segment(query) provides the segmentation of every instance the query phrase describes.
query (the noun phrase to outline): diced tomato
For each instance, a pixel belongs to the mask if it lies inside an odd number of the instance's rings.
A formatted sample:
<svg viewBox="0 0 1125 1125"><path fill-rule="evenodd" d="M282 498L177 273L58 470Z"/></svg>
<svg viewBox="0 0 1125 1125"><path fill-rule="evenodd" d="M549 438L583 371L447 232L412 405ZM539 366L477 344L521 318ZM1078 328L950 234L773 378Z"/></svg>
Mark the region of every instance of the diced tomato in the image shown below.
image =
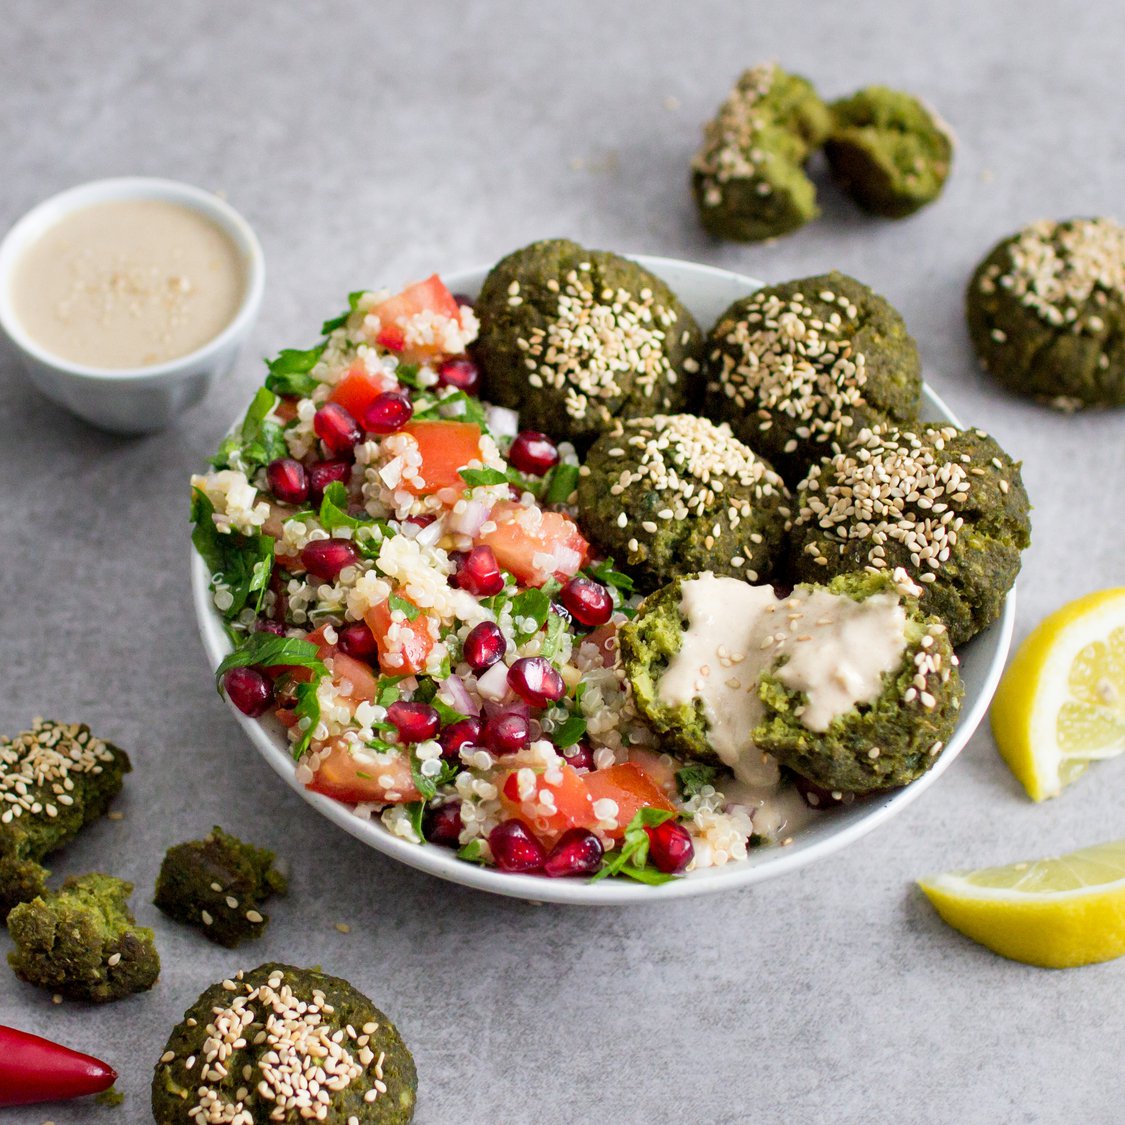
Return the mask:
<svg viewBox="0 0 1125 1125"><path fill-rule="evenodd" d="M397 388L397 381L385 375L373 375L362 362L356 362L336 385L329 396L329 400L343 407L362 425L368 409L378 395Z"/></svg>
<svg viewBox="0 0 1125 1125"><path fill-rule="evenodd" d="M502 501L494 506L489 519L494 528L481 534L478 541L491 547L501 567L509 571L522 583L529 586L541 586L552 577L564 582L581 570L590 546L573 521L566 514L534 508L527 508L513 501ZM550 565L541 565L536 562L536 555L550 556Z"/></svg>
<svg viewBox="0 0 1125 1125"><path fill-rule="evenodd" d="M667 795L674 795L677 791L676 772L670 758L654 751L638 747L634 747L629 750L629 761L636 763Z"/></svg>
<svg viewBox="0 0 1125 1125"><path fill-rule="evenodd" d="M404 432L414 438L423 461L418 472L423 484L417 485L412 481L403 481L403 488L415 495L429 495L445 488L452 488L461 491L466 487L458 472L472 461L481 459L480 439L481 433L480 427L473 423L450 421L413 421L404 426Z"/></svg>
<svg viewBox="0 0 1125 1125"><path fill-rule="evenodd" d="M572 827L592 827L598 822L592 807L592 801L583 778L572 766L564 763L560 766L562 776L560 781L547 781L544 774L537 774L534 793L524 802L519 799L518 770L510 772L501 788L501 802L511 815L526 818L538 836L550 840ZM553 796L556 812L546 816L532 815L532 807L540 804L543 792L548 792Z"/></svg>
<svg viewBox="0 0 1125 1125"><path fill-rule="evenodd" d="M280 399L275 407L273 412L277 419L283 424L290 422L297 417L297 407L298 399L294 397Z"/></svg>
<svg viewBox="0 0 1125 1125"><path fill-rule="evenodd" d="M586 788L593 802L606 797L615 801L618 807L617 821L618 828L607 834L620 838L628 824L640 809L646 807L673 812L674 807L660 787L641 766L631 761L604 769L591 771L584 776Z"/></svg>
<svg viewBox="0 0 1125 1125"><path fill-rule="evenodd" d="M403 353L406 349L404 322L419 313L428 312L460 322L460 307L438 275L434 274L427 279L409 286L400 293L373 307L370 311L379 317L381 326L376 338L377 343L393 351ZM430 358L441 353L441 348L434 346L413 346L408 353L415 358Z"/></svg>
<svg viewBox="0 0 1125 1125"><path fill-rule="evenodd" d="M435 643L429 631L425 615L421 614L413 621L407 620L397 623L397 630L394 642L387 637L394 623L388 602L380 602L365 613L365 621L375 637L379 656L380 667L388 675L417 674L424 671L428 657Z"/></svg>
<svg viewBox="0 0 1125 1125"><path fill-rule="evenodd" d="M307 788L347 803L378 802L402 803L419 799L421 795L415 787L408 759L402 755L391 757L385 763L376 759L366 760L367 755L360 749L361 758L356 758L342 741L336 739L326 757L322 757L316 773Z"/></svg>
<svg viewBox="0 0 1125 1125"><path fill-rule="evenodd" d="M344 697L355 703L375 701L377 693L377 677L370 666L341 652L335 651L325 658L333 681ZM341 689L341 685L348 685L346 690Z"/></svg>

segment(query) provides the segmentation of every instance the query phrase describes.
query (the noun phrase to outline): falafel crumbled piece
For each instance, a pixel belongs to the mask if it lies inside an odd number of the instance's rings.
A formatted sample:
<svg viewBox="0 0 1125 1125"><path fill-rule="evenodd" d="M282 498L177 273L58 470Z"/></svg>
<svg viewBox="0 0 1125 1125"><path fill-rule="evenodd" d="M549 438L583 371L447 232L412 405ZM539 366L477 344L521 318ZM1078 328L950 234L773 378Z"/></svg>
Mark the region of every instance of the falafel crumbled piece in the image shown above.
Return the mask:
<svg viewBox="0 0 1125 1125"><path fill-rule="evenodd" d="M918 350L899 313L885 299L854 278L835 272L765 287L734 303L718 320L708 337L704 413L717 421L728 421L736 436L769 460L782 475L795 484L815 461L843 445L862 428L892 422L907 422L916 417L921 393L921 362Z"/></svg>
<svg viewBox="0 0 1125 1125"><path fill-rule="evenodd" d="M82 828L104 814L122 786L124 774L132 769L127 753L112 744L94 737L86 724L65 724L36 718L31 729L11 738L0 739L0 920L15 906L45 893L47 872L40 861L72 839Z"/></svg>
<svg viewBox="0 0 1125 1125"><path fill-rule="evenodd" d="M195 927L209 940L229 948L237 946L243 939L260 937L270 918L259 909L272 894L284 894L288 888L286 876L274 867L274 852L247 844L216 826L205 838L176 845L167 851L158 874L153 902L168 917Z"/></svg>
<svg viewBox="0 0 1125 1125"><path fill-rule="evenodd" d="M484 398L519 411L522 428L541 430L560 440L570 440L581 453L618 419L674 412L695 406L703 334L691 314L663 281L633 261L608 252L587 250L568 240L547 240L532 244L506 256L489 272L475 306L481 324L478 339L471 349L482 369Z"/></svg>
<svg viewBox="0 0 1125 1125"><path fill-rule="evenodd" d="M828 134L831 122L830 112L806 79L786 72L772 62L744 71L712 120L704 126L704 142L692 160L692 190L704 228L717 237L742 241L756 241L775 237L797 229L819 214L814 184L805 173L804 164Z"/></svg>
<svg viewBox="0 0 1125 1125"><path fill-rule="evenodd" d="M413 1120L417 1089L416 1064L393 1022L366 997L345 980L314 970L269 962L215 984L202 993L174 1029L156 1066L151 1088L153 1114L157 1125L197 1125L205 1120L255 1125L278 1121L316 1120L331 1125L405 1125Z"/></svg>
<svg viewBox="0 0 1125 1125"><path fill-rule="evenodd" d="M913 95L881 86L872 86L831 104L832 126L824 147L835 182L867 212L889 218L904 218L935 200L942 191L952 163L953 141L949 128L933 110Z"/></svg>
<svg viewBox="0 0 1125 1125"><path fill-rule="evenodd" d="M591 449L579 476L578 502L582 523L595 540L644 591L652 590L674 577L705 570L755 581L767 581L774 573L790 511L788 489L769 464L731 434L729 426L692 415L683 414L631 420L600 438Z"/></svg>
<svg viewBox="0 0 1125 1125"><path fill-rule="evenodd" d="M1125 405L1125 228L1108 218L1078 219L1063 221L1041 220L999 242L976 268L967 291L967 318L970 335L982 367L1009 389L1066 412L1088 407Z"/></svg>
<svg viewBox="0 0 1125 1125"><path fill-rule="evenodd" d="M95 873L67 879L61 888L14 907L6 923L16 949L7 958L18 978L67 997L101 1003L150 989L158 977L160 966L152 929L137 926L127 904L133 885L106 874Z"/></svg>
<svg viewBox="0 0 1125 1125"><path fill-rule="evenodd" d="M861 431L846 449L814 465L796 491L791 546L796 577L805 581L825 581L837 574L864 570L891 571L901 568L924 590L919 600L923 610L946 622L953 645L960 645L995 621L1021 567L1020 552L1030 544L1029 503L1018 465L991 437L979 429L961 431L949 425L923 424L910 431L885 427Z"/></svg>

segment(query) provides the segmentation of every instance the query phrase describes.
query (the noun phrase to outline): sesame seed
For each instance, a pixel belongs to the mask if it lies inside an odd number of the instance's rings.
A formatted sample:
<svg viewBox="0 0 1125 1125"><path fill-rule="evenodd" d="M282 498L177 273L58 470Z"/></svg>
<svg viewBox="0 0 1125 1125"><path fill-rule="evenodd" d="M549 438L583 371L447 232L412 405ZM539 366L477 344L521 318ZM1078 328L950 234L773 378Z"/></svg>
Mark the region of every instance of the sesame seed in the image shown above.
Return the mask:
<svg viewBox="0 0 1125 1125"><path fill-rule="evenodd" d="M250 909L245 912L244 917L253 924L259 924L264 920L262 914L258 911L254 909Z"/></svg>

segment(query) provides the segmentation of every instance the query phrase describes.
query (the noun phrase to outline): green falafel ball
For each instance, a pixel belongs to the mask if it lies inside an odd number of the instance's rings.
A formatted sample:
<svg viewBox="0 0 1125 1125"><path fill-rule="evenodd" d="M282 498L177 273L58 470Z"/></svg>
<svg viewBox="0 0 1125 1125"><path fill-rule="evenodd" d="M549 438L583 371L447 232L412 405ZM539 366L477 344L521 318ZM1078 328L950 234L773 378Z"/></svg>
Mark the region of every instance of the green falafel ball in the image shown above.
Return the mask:
<svg viewBox="0 0 1125 1125"><path fill-rule="evenodd" d="M61 888L14 907L6 922L15 947L8 960L19 979L70 998L103 1003L152 988L161 968L151 929L137 926L127 904L132 884L105 874L96 873L67 879Z"/></svg>
<svg viewBox="0 0 1125 1125"><path fill-rule="evenodd" d="M162 863L155 889L154 904L169 917L197 928L211 941L231 949L244 939L260 937L270 919L259 908L274 893L284 894L288 886L285 876L273 867L274 853L245 843L216 826L204 839L179 844L169 849Z"/></svg>
<svg viewBox="0 0 1125 1125"><path fill-rule="evenodd" d="M413 1057L390 1019L347 981L316 970L269 962L218 983L203 992L174 1029L155 1068L151 1089L153 1114L157 1125L196 1125L209 1120L261 1125L279 1121L315 1120L332 1125L406 1125L414 1118L417 1078Z"/></svg>
<svg viewBox="0 0 1125 1125"><path fill-rule="evenodd" d="M604 436L592 447L580 474L577 494L582 526L643 592L654 589L674 577L703 570L740 577L752 582L770 578L780 555L790 502L788 490L770 465L732 435L729 428L690 414L630 420Z"/></svg>
<svg viewBox="0 0 1125 1125"><path fill-rule="evenodd" d="M860 702L813 729L805 721L808 697L785 681L786 660L764 675L759 692L765 715L752 732L755 743L783 764L827 791L861 793L905 785L923 775L934 763L955 729L964 692L947 629L938 619L922 615L917 600L898 591L890 575L861 573L837 576L827 587L810 585L796 587L794 598L806 598L817 592L846 597L860 604L874 597L893 597L903 608L904 649L898 666L882 675L882 688L875 699Z"/></svg>
<svg viewBox="0 0 1125 1125"><path fill-rule="evenodd" d="M1007 388L1067 411L1092 406L1125 406L1125 228L1107 218L1038 221L998 243L977 267L967 291L967 315L970 334L982 366Z"/></svg>
<svg viewBox="0 0 1125 1125"><path fill-rule="evenodd" d="M112 744L94 737L85 724L66 724L36 718L32 728L10 739L0 739L0 894L0 920L17 904L45 893L47 872L40 861L72 839L82 828L104 814L122 786L124 774L132 769L127 754Z"/></svg>
<svg viewBox="0 0 1125 1125"><path fill-rule="evenodd" d="M1029 503L1018 465L984 431L921 423L913 430L882 428L862 431L846 449L815 464L795 494L796 513L790 542L795 572L802 581L826 580L837 574L873 568L882 571L905 570L923 591L920 600L923 611L946 622L953 645L960 645L996 620L1020 568L1020 552L1030 544Z"/></svg>
<svg viewBox="0 0 1125 1125"><path fill-rule="evenodd" d="M794 231L819 214L814 185L804 172L804 164L829 133L830 113L807 79L785 72L775 64L764 64L744 72L704 131L704 142L692 160L692 189L704 228L719 238L754 242Z"/></svg>
<svg viewBox="0 0 1125 1125"><path fill-rule="evenodd" d="M880 86L868 87L831 105L832 126L824 147L835 180L862 208L877 215L892 218L905 218L937 198L948 176L953 154L953 141L949 129L933 110L912 95Z"/></svg>
<svg viewBox="0 0 1125 1125"><path fill-rule="evenodd" d="M587 250L568 240L550 240L534 243L505 257L489 272L475 306L481 327L472 351L483 373L482 397L519 411L521 425L573 443L582 452L618 419L681 411L693 405L703 336L694 318L663 281L636 263L609 252Z"/></svg>
<svg viewBox="0 0 1125 1125"><path fill-rule="evenodd" d="M854 278L834 272L766 287L734 303L717 321L707 339L704 413L717 421L728 421L735 435L770 461L790 482L798 481L819 458L844 444L863 427L911 420L916 416L921 392L921 363L918 349L898 312L883 298Z"/></svg>

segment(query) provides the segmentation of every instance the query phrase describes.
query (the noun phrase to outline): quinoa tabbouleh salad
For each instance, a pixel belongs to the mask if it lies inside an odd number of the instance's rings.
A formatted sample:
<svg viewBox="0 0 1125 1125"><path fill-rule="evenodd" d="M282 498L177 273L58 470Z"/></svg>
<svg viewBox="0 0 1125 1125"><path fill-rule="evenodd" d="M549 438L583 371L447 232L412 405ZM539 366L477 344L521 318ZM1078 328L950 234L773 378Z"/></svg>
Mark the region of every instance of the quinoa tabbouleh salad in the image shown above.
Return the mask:
<svg viewBox="0 0 1125 1125"><path fill-rule="evenodd" d="M325 323L320 345L278 354L241 424L224 439L209 472L192 477L193 542L210 576L211 598L234 647L216 671L220 687L241 713L275 719L286 731L299 781L407 841L451 849L464 861L547 876L627 877L649 883L745 859L753 846L787 843L807 819L855 797L817 783L818 771L788 765L879 750L855 742L874 729L891 741L882 752L896 770L865 769L866 792L901 784L929 768L953 729L961 689L943 625L918 607L919 588L901 568L883 582L804 587L757 599L805 639L791 606L806 599L836 630L821 676L837 670L836 711L820 724L801 719L821 684L779 688L792 655L763 624L737 633L765 639L739 674L755 700L744 730L707 742L723 700L697 675L694 699L662 695L662 678L679 646L712 660L718 677L748 657L723 645L731 636L702 617L693 630L687 593L717 581L745 585L741 578L712 579L705 558L656 577L593 535L578 485L587 472L572 444L521 427L516 410L489 404L489 369L473 347L479 328L473 300L453 295L436 275L402 292L353 292L346 312ZM649 418L606 421L635 458L669 455L665 432L686 425L656 409ZM851 620L877 620L885 663L859 670L848 667ZM724 481L703 465L668 463L676 488L721 493ZM704 744L698 754L660 718L684 706ZM922 648L950 652L938 678L902 703L902 685L939 667ZM679 369L690 403L702 401L703 376L696 361ZM773 501L768 514L787 536L798 513ZM639 637L625 660L617 636L626 625ZM632 497L605 494L604 503L633 514ZM769 726L778 751L767 754L754 738ZM824 616L831 600L866 604ZM715 423L722 442L738 444L725 421ZM677 618L668 591L684 590Z"/></svg>

